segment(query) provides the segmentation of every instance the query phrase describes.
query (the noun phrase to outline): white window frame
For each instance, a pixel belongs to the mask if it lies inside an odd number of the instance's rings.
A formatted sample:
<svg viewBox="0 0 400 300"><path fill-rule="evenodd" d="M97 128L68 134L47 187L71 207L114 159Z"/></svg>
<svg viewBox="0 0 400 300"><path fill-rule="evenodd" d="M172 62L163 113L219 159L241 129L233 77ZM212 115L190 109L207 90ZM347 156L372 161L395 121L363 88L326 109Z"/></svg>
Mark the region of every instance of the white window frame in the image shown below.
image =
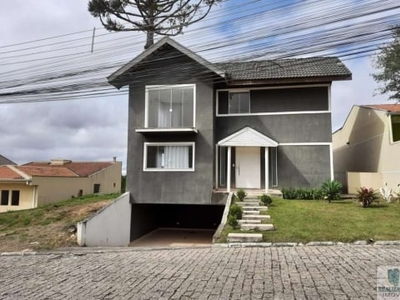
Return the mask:
<svg viewBox="0 0 400 300"><path fill-rule="evenodd" d="M397 114L390 114L389 117L389 136L390 134L389 138L390 138L389 140L391 144L395 144L400 143L400 140L396 141L394 141L393 134L394 133L393 130L393 122L392 117L393 115L397 116Z"/></svg>
<svg viewBox="0 0 400 300"><path fill-rule="evenodd" d="M148 172L194 172L195 170L195 142L145 142L144 144L143 161L143 171ZM192 167L187 169L174 169L154 168L148 168L147 165L147 150L149 146L187 146L192 147Z"/></svg>
<svg viewBox="0 0 400 300"><path fill-rule="evenodd" d="M178 84L174 85L149 85L145 86L145 126L143 127L148 128L148 119L149 99L148 94L149 90L166 89L175 88L179 88L192 87L193 89L193 126L188 128L194 128L196 127L196 84ZM177 127L173 129L176 129L178 132L180 128L186 128L188 127ZM160 130L165 129L160 127Z"/></svg>
<svg viewBox="0 0 400 300"><path fill-rule="evenodd" d="M307 85L297 85L283 86L261 87L255 87L247 89L236 88L224 89L218 89L215 91L216 103L215 110L217 118L218 117L246 116L262 116L285 115L310 114L331 113L331 84L311 84ZM282 89L305 88L309 88L312 87L328 87L328 110L321 110L315 111L317 110L307 111L292 111L276 112L272 112L252 113L251 106L251 97L250 100L250 113L238 114L220 114L218 109L219 107L219 92L225 91L232 92L242 92L249 91L250 93L254 90L261 90Z"/></svg>
<svg viewBox="0 0 400 300"><path fill-rule="evenodd" d="M250 90L236 89L235 90L231 89L229 90L228 91L228 115L242 115L251 114L251 94ZM231 98L229 97L231 93L232 94L238 94L240 93L248 93L249 95L249 112L239 113L230 113L231 107L231 101L230 103Z"/></svg>

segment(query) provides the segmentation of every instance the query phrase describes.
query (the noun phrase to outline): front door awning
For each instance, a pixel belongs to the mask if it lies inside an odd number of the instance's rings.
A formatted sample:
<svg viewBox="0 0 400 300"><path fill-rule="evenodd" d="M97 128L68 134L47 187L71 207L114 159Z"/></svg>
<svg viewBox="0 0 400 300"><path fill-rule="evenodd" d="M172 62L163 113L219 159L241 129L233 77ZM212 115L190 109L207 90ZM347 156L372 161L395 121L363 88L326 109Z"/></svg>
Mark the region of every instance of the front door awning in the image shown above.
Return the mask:
<svg viewBox="0 0 400 300"><path fill-rule="evenodd" d="M272 139L257 131L248 126L234 133L218 142L218 146L227 147L233 146L234 147L277 147L278 143Z"/></svg>

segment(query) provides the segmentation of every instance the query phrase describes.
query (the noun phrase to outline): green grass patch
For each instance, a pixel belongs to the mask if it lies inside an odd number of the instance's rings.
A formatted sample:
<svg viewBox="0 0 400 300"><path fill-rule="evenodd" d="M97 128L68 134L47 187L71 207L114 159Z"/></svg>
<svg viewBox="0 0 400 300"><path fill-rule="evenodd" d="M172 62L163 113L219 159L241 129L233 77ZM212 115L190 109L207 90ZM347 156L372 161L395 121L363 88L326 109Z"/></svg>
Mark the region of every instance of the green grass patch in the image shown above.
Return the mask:
<svg viewBox="0 0 400 300"><path fill-rule="evenodd" d="M264 241L273 243L282 242L299 242L304 243L316 241L353 242L357 240L366 240L370 239L379 240L400 240L400 232L396 229L400 227L400 204L396 203L380 203L380 205L374 204L368 208L362 208L359 203L352 200L336 200L331 203L323 200L286 200L274 197L272 205L269 206L269 210L261 213L271 215L271 221L267 222L274 224L276 231L271 231L263 232ZM218 242L226 242L227 235L231 232L244 232L239 230L233 230L229 225L225 227Z"/></svg>
<svg viewBox="0 0 400 300"><path fill-rule="evenodd" d="M356 240L366 240L371 238L375 240L400 240L400 232L396 229L400 224L400 205L396 203L389 204L385 203L378 205L374 204L369 208L362 208L358 203L351 200L336 200L331 203L321 200L310 201L304 200L292 200L274 199L273 204L265 214L271 215L272 221L277 231L264 233L264 240L267 242L299 242L306 243L312 241L331 241L352 242Z"/></svg>
<svg viewBox="0 0 400 300"><path fill-rule="evenodd" d="M61 209L65 207L87 204L117 198L120 194L107 194L103 195L87 195L77 198L73 198L60 202L44 205L34 209L15 211L9 211L4 213L0 213L0 232L7 232L30 226L41 225L46 225L63 220L66 216L66 211Z"/></svg>

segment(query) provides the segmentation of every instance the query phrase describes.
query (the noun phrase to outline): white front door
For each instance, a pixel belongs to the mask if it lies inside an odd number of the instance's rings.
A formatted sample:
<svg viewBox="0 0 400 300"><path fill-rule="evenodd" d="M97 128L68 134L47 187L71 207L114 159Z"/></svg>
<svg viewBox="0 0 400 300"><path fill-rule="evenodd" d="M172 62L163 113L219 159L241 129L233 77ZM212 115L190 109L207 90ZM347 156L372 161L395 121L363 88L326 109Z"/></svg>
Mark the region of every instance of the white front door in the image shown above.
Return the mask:
<svg viewBox="0 0 400 300"><path fill-rule="evenodd" d="M236 147L236 161L235 165L236 173L236 188L260 188L260 184L261 180L260 177L260 147Z"/></svg>

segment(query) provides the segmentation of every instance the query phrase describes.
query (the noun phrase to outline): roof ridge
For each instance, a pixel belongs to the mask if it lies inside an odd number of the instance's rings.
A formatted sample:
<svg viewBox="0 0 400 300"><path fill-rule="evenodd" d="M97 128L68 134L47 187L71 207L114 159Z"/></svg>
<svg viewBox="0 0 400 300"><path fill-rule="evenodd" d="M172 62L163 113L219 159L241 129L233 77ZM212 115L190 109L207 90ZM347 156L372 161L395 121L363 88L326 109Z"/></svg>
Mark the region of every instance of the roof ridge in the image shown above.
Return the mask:
<svg viewBox="0 0 400 300"><path fill-rule="evenodd" d="M13 171L21 176L25 179L31 180L33 178L24 172L18 169L18 166L6 165L7 167Z"/></svg>

